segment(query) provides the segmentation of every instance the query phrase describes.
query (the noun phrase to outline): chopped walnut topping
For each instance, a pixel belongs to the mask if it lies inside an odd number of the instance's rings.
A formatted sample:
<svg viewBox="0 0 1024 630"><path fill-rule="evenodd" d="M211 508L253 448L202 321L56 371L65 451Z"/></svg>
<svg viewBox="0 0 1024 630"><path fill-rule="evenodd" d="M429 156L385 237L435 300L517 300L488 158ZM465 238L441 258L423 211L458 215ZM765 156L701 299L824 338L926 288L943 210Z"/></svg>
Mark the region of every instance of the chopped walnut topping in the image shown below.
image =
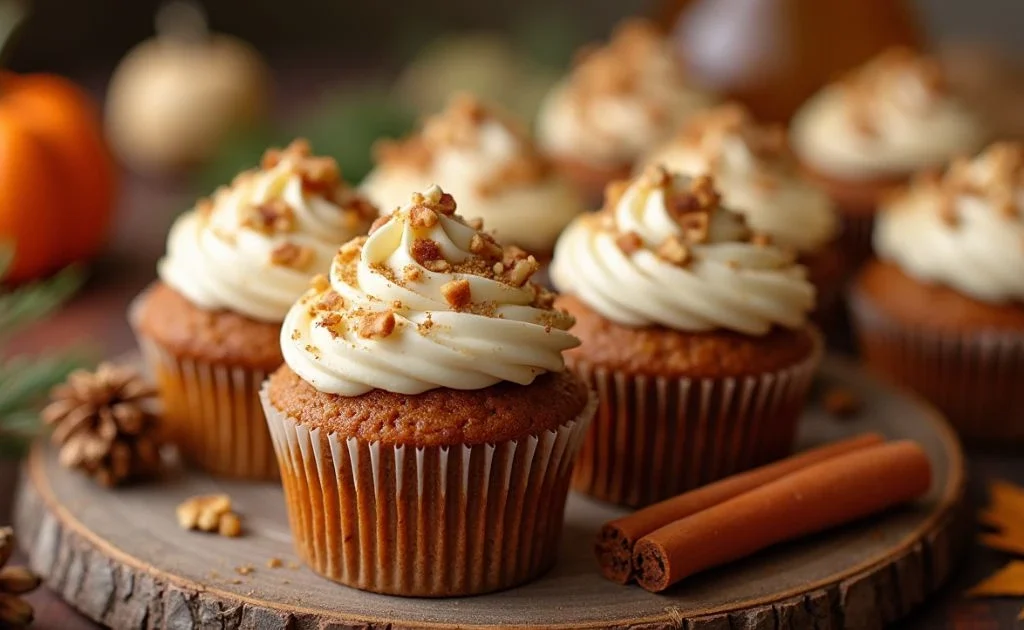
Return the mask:
<svg viewBox="0 0 1024 630"><path fill-rule="evenodd" d="M359 258L363 247L367 239L365 236L360 236L349 241L340 247L337 256L338 261L343 264L352 262Z"/></svg>
<svg viewBox="0 0 1024 630"><path fill-rule="evenodd" d="M425 267L430 268L427 263L444 260L443 254L439 245L436 241L424 238L417 238L413 243L411 249L412 258Z"/></svg>
<svg viewBox="0 0 1024 630"><path fill-rule="evenodd" d="M310 281L310 287L319 292L326 291L330 286L330 282L326 275L322 274L316 274Z"/></svg>
<svg viewBox="0 0 1024 630"><path fill-rule="evenodd" d="M441 293L451 308L457 310L461 309L471 303L471 288L468 280L464 279L459 279L448 282L441 286Z"/></svg>
<svg viewBox="0 0 1024 630"><path fill-rule="evenodd" d="M232 510L231 498L225 494L195 496L191 497L177 506L176 513L178 523L181 528L189 530L194 529L206 532L216 532L223 536L236 537L241 534L241 523L239 517Z"/></svg>
<svg viewBox="0 0 1024 630"><path fill-rule="evenodd" d="M656 253L660 258L672 264L679 266L683 266L689 262L690 258L690 253L685 244L677 236L671 236L663 241L657 248Z"/></svg>
<svg viewBox="0 0 1024 630"><path fill-rule="evenodd" d="M672 177L664 166L658 164L647 167L642 174L638 181L641 185L651 189L664 188L670 184Z"/></svg>
<svg viewBox="0 0 1024 630"><path fill-rule="evenodd" d="M371 313L363 316L360 320L358 330L358 334L363 337L376 339L385 338L389 336L393 333L396 326L396 319L393 311L387 309L387 311Z"/></svg>
<svg viewBox="0 0 1024 630"><path fill-rule="evenodd" d="M506 272L506 279L509 284L519 287L523 286L539 269L540 265L532 255L526 258L515 261L512 267Z"/></svg>
<svg viewBox="0 0 1024 630"><path fill-rule="evenodd" d="M752 234L750 241L753 244L757 246L770 246L773 241L772 237L768 234L759 232Z"/></svg>
<svg viewBox="0 0 1024 630"><path fill-rule="evenodd" d="M339 294L333 290L327 290L322 294L314 307L314 310L319 311L339 311L343 309L345 304L344 298Z"/></svg>
<svg viewBox="0 0 1024 630"><path fill-rule="evenodd" d="M315 253L311 248L302 246L292 243L283 243L274 249L271 253L271 263L275 265L287 267L298 270L306 270L313 262L315 258Z"/></svg>
<svg viewBox="0 0 1024 630"><path fill-rule="evenodd" d="M430 271L438 273L444 273L449 271L453 268L450 263L443 259L438 260L431 260L423 263L423 266Z"/></svg>
<svg viewBox="0 0 1024 630"><path fill-rule="evenodd" d="M309 142L304 139L297 139L284 149L270 149L266 151L261 162L261 167L266 170L274 168L283 162L289 163L302 180L303 187L310 190L323 191L333 191L341 182L340 171L334 158L313 156Z"/></svg>
<svg viewBox="0 0 1024 630"><path fill-rule="evenodd" d="M252 207L252 211L243 222L243 226L265 234L292 232L295 228L296 223L294 210L282 200L274 199L265 203Z"/></svg>
<svg viewBox="0 0 1024 630"><path fill-rule="evenodd" d="M630 186L630 180L613 180L606 185L604 193L604 208L609 209L614 209L619 203L621 199Z"/></svg>
<svg viewBox="0 0 1024 630"><path fill-rule="evenodd" d="M682 232L683 237L689 242L696 243L705 243L709 235L710 219L707 213L689 213L678 218L678 224Z"/></svg>
<svg viewBox="0 0 1024 630"><path fill-rule="evenodd" d="M465 222L467 226L478 232L482 230L484 223L482 218L478 217L473 217L475 218L466 219Z"/></svg>
<svg viewBox="0 0 1024 630"><path fill-rule="evenodd" d="M502 260L504 253L503 248L488 234L477 232L471 239L469 247L471 252L490 260Z"/></svg>
<svg viewBox="0 0 1024 630"><path fill-rule="evenodd" d="M642 249L644 244L642 238L635 232L631 231L620 235L616 239L616 244L626 255L630 255Z"/></svg>
<svg viewBox="0 0 1024 630"><path fill-rule="evenodd" d="M690 192L697 200L701 210L708 211L715 209L720 204L721 198L714 186L714 182L712 177L705 174L692 178L690 185Z"/></svg>
<svg viewBox="0 0 1024 630"><path fill-rule="evenodd" d="M605 47L590 46L582 48L576 57L574 71L570 79L574 97L584 100L607 94L627 94L635 91L641 84L638 80L644 70L654 62L672 63L677 66L670 75L681 77L685 74L681 65L675 63L664 37L653 22L640 19L625 20L615 29L609 42Z"/></svg>
<svg viewBox="0 0 1024 630"><path fill-rule="evenodd" d="M503 262L495 262L492 268L492 272L496 275L501 275L504 271L505 268Z"/></svg>
<svg viewBox="0 0 1024 630"><path fill-rule="evenodd" d="M878 95L883 94L897 106L912 114L925 114L940 97L949 92L949 86L941 66L935 59L915 52L907 48L898 47L887 50L873 60L850 73L841 79L839 84L844 91L847 117L856 130L868 139L879 136L878 119ZM900 86L904 82L914 82L920 89L907 89Z"/></svg>
<svg viewBox="0 0 1024 630"><path fill-rule="evenodd" d="M403 268L403 279L407 282L417 282L422 279L422 272L421 268L415 265L409 264Z"/></svg>
<svg viewBox="0 0 1024 630"><path fill-rule="evenodd" d="M439 220L438 214L432 209L424 205L414 205L410 211L410 225L416 229L429 229L435 226Z"/></svg>

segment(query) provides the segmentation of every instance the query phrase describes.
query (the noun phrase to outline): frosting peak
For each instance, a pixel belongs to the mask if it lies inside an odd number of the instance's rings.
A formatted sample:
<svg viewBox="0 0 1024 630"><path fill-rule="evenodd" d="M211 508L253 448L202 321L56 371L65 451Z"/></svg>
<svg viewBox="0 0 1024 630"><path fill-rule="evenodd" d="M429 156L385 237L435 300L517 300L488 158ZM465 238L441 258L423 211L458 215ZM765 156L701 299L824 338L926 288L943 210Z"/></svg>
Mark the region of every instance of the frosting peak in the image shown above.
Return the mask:
<svg viewBox="0 0 1024 630"><path fill-rule="evenodd" d="M580 53L571 75L555 88L541 107L538 124L539 138L545 150L552 154L602 166L630 164L665 138L689 115L710 103L712 99L687 81L685 70L674 54L670 43L654 24L645 20L634 19L623 22L615 30L607 46L586 48Z"/></svg>
<svg viewBox="0 0 1024 630"><path fill-rule="evenodd" d="M377 166L362 185L363 190L383 208L392 209L407 201L409 190L424 189L435 181L458 198L466 216L481 216L501 240L539 250L550 250L559 232L584 206L569 186L555 175L548 162L537 150L525 128L509 116L468 94L455 96L445 110L427 119L419 132L403 140L385 140L374 146Z"/></svg>
<svg viewBox="0 0 1024 630"><path fill-rule="evenodd" d="M958 154L976 151L989 134L980 120L951 90L938 61L905 48L890 49L811 98L794 119L792 129L794 147L803 160L815 169L847 178L865 178L898 175L941 164Z"/></svg>
<svg viewBox="0 0 1024 630"><path fill-rule="evenodd" d="M753 229L771 236L775 242L803 253L813 252L828 245L835 237L838 227L835 210L827 195L801 177L789 148L783 126L775 124L759 125L743 106L730 103L695 114L680 130L675 138L655 151L645 160L646 164L661 164L670 170L694 176L706 173L712 174L727 206L743 214Z"/></svg>
<svg viewBox="0 0 1024 630"><path fill-rule="evenodd" d="M169 234L167 255L157 264L160 278L199 307L210 309L229 309L261 321L281 322L292 303L301 295L311 275L318 269L326 269L338 245L364 231L377 214L376 208L343 182L336 162L330 158L313 156L308 143L299 139L283 150L271 149L265 153L260 169L242 172L231 184L216 191L211 199L203 199L176 221Z"/></svg>
<svg viewBox="0 0 1024 630"><path fill-rule="evenodd" d="M630 183L609 185L605 207L599 214L578 218L559 240L552 270L553 280L562 291L574 294L609 319L630 326L661 325L680 330L701 331L722 328L755 335L765 334L775 325L793 328L801 327L814 302L814 291L793 253L772 245L770 237L750 230L742 216L722 206L711 176L692 177L669 173L662 167L651 167Z"/></svg>
<svg viewBox="0 0 1024 630"><path fill-rule="evenodd" d="M480 389L504 380L526 385L542 372L563 370L562 351L579 344L567 331L574 322L570 315L553 308L553 294L529 281L540 265L516 246L502 247L488 234L455 214L454 198L435 186L422 193L412 194L411 202L376 222L369 236L355 239L342 247L332 264L330 278L320 277L286 316L281 339L285 361L301 377L322 392L355 396L377 388L410 395L435 388Z"/></svg>
<svg viewBox="0 0 1024 630"><path fill-rule="evenodd" d="M1024 203L1024 145L1017 143L996 143L973 160L962 158L954 161L944 174L928 173L918 176L907 190L884 207L877 224L874 241L879 256L898 264L906 273L923 281L943 284L974 298L993 303L1024 302Z"/></svg>

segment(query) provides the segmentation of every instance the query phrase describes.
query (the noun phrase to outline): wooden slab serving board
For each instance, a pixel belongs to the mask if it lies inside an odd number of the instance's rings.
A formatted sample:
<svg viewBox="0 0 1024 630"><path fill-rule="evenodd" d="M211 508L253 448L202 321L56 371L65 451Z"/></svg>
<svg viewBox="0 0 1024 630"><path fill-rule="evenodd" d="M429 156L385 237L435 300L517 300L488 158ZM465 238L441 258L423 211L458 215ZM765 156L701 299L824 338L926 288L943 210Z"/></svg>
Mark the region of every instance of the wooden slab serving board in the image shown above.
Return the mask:
<svg viewBox="0 0 1024 630"><path fill-rule="evenodd" d="M473 627L698 629L876 628L899 619L923 600L948 577L962 542L964 481L962 454L958 442L944 422L927 407L867 377L852 365L830 358L824 367L823 383L840 383L863 398L864 410L851 420L838 420L814 405L807 411L800 430L802 447L868 430L919 441L931 457L937 475L930 494L919 503L844 528L770 550L740 562L688 579L662 596L608 582L598 575L590 547L599 524L624 512L579 496L570 497L560 561L556 568L534 583L504 592L470 598L435 600L391 597L362 592L334 584L299 566L292 549L281 490L273 485L220 481L196 472L178 471L157 482L114 491L104 490L58 466L51 448L37 446L28 462L17 507L16 526L33 568L45 576L47 584L88 617L116 628L256 628L265 629L412 628ZM174 507L188 496L219 492L229 493L245 519L246 535L238 540L182 530L176 526Z"/></svg>

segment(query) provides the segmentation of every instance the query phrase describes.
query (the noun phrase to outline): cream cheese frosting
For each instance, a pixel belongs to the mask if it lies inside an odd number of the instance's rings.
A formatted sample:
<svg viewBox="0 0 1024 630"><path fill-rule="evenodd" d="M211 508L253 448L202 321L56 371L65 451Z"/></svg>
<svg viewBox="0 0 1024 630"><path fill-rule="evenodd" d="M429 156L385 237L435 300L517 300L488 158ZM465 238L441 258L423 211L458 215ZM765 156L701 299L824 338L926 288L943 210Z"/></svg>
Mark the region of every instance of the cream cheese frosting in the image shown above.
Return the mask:
<svg viewBox="0 0 1024 630"><path fill-rule="evenodd" d="M353 240L341 249L333 262L329 278L320 277L287 314L281 333L282 354L290 368L319 391L353 397L375 389L410 395L441 387L464 390L485 388L504 380L527 386L540 374L564 370L562 352L580 344L567 330L575 323L571 315L553 308L554 295L529 281L540 264L515 246L502 247L489 235L454 214L455 200L435 185L377 223L369 236Z"/></svg>
<svg viewBox="0 0 1024 630"><path fill-rule="evenodd" d="M297 141L283 151L268 150L260 169L243 173L228 187L222 188L176 220L169 234L167 255L157 263L159 278L200 308L230 310L260 321L280 322L316 272L327 269L339 245L367 229L378 211L342 182L336 163L330 158L311 157L308 143Z"/></svg>
<svg viewBox="0 0 1024 630"><path fill-rule="evenodd" d="M850 180L902 177L923 168L938 166L958 155L978 150L990 135L979 117L951 91L938 64L934 59L903 49L891 49L835 84L828 86L810 99L797 113L791 125L791 140L795 151L809 167L824 174Z"/></svg>
<svg viewBox="0 0 1024 630"><path fill-rule="evenodd" d="M799 253L811 253L821 250L836 238L838 227L836 210L827 195L800 175L788 146L782 125L757 125L746 109L736 104L726 104L694 115L673 139L646 157L644 165L662 165L668 170L693 176L711 174L726 206L744 215L751 229L771 236L775 244L796 249Z"/></svg>
<svg viewBox="0 0 1024 630"><path fill-rule="evenodd" d="M879 257L894 263L909 275L923 282L944 285L973 298L990 303L1024 303L1024 145L1016 143L997 143L973 160L961 159L954 162L942 177L924 176L917 178L909 190L882 208L875 230L874 244Z"/></svg>
<svg viewBox="0 0 1024 630"><path fill-rule="evenodd" d="M567 78L554 87L541 106L537 129L540 145L548 154L602 167L630 165L668 137L690 114L713 103L713 98L687 80L684 69L674 55L669 41L647 20L630 20L618 26L607 46L586 51Z"/></svg>
<svg viewBox="0 0 1024 630"><path fill-rule="evenodd" d="M361 186L362 190L386 212L407 202L409 190L421 190L436 182L459 200L461 211L466 217L480 217L502 242L514 244L536 252L550 252L560 232L574 217L585 209L581 199L567 183L557 176L537 150L528 134L507 116L468 95L460 95L453 99L445 111L427 120L420 132L402 141L384 141L376 147L377 166Z"/></svg>
<svg viewBox="0 0 1024 630"><path fill-rule="evenodd" d="M694 332L722 329L753 335L767 334L774 326L797 328L804 326L808 312L814 307L815 291L791 251L771 245L768 238L751 231L741 215L722 207L710 176L693 177L669 173L661 167L651 167L622 190L612 190L605 207L599 214L578 218L559 239L551 272L555 285L562 291L574 295L605 317L620 324L635 327L657 325Z"/></svg>

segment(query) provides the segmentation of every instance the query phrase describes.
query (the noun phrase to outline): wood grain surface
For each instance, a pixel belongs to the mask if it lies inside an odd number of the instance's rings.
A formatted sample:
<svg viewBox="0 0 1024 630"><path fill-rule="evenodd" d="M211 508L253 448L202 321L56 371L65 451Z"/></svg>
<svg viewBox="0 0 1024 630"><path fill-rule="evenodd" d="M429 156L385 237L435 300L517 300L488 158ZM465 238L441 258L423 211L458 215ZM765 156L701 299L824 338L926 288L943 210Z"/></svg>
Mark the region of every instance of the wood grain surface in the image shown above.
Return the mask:
<svg viewBox="0 0 1024 630"><path fill-rule="evenodd" d="M218 481L194 472L178 471L157 482L109 493L58 466L50 449L37 447L29 461L15 520L33 567L46 577L47 584L90 618L113 627L405 628L466 627L603 628L877 628L901 618L939 587L951 571L960 535L964 481L963 462L958 444L943 422L918 404L869 379L847 364L831 359L825 376L855 390L868 404L857 420L840 421L813 407L804 418L802 441L807 445L866 430L878 430L890 437L917 439L929 453L937 473L932 492L921 502L838 530L792 543L688 580L661 596L601 580L589 548L598 525L622 511L575 495L569 503L561 560L554 570L530 585L491 595L443 600L386 597L338 586L298 567L292 550L280 489L273 485ZM174 505L189 495L214 492L229 492L245 517L247 536L235 540L179 530L174 519ZM281 560L283 567L269 568L269 560Z"/></svg>

